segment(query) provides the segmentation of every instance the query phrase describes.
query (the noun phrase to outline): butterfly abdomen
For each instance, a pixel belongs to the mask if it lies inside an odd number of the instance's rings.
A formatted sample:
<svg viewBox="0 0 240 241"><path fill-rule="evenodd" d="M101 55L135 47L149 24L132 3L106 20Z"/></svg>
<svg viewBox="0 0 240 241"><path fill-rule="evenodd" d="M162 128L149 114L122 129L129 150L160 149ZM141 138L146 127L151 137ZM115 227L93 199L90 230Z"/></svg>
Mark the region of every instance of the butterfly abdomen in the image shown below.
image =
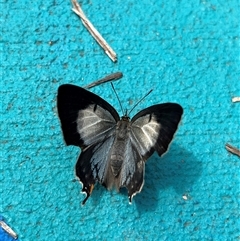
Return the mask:
<svg viewBox="0 0 240 241"><path fill-rule="evenodd" d="M123 161L123 157L121 155L117 154L113 154L112 156L111 154L111 159L110 163L112 174L115 176L113 177L117 177L118 176L122 166Z"/></svg>
<svg viewBox="0 0 240 241"><path fill-rule="evenodd" d="M119 177L118 176L121 170L123 162L124 162L125 155L128 142L127 144L127 138L120 138L117 136L114 142L114 145L112 146L110 158L110 165L112 173L115 177ZM127 133L126 134L127 136Z"/></svg>

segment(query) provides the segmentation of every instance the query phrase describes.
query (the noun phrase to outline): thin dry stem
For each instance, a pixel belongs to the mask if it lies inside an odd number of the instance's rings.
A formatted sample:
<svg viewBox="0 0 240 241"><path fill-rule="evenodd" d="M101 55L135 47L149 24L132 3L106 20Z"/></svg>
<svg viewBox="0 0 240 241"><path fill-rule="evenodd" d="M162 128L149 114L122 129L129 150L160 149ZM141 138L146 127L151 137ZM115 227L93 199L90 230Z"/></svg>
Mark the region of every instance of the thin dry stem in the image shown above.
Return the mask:
<svg viewBox="0 0 240 241"><path fill-rule="evenodd" d="M80 17L83 24L98 43L104 50L105 52L113 62L116 62L117 60L117 56L115 52L114 51L105 40L88 19L81 8L77 1L78 0L72 0L73 8L72 10Z"/></svg>
<svg viewBox="0 0 240 241"><path fill-rule="evenodd" d="M99 80L92 82L94 83L88 84L89 85L82 87L88 89L89 89L98 85L111 81L117 80L123 77L123 74L121 72L118 72L111 74Z"/></svg>
<svg viewBox="0 0 240 241"><path fill-rule="evenodd" d="M235 147L234 147L227 143L225 146L228 151L233 154L238 156L239 158L240 156L240 150Z"/></svg>

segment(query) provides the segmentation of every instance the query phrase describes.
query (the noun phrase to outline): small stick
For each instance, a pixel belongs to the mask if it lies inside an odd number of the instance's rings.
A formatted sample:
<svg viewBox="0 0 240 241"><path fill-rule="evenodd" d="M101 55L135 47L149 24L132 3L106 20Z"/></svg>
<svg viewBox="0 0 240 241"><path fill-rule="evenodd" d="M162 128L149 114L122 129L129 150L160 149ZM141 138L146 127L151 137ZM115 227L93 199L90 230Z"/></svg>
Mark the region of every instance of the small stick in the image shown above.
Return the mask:
<svg viewBox="0 0 240 241"><path fill-rule="evenodd" d="M8 233L12 238L17 239L17 235L5 222L1 220L0 223L0 225L4 231Z"/></svg>
<svg viewBox="0 0 240 241"><path fill-rule="evenodd" d="M77 1L78 0L72 0L73 7L72 10L73 11L80 17L83 24L88 30L93 37L104 50L105 52L113 62L115 62L117 61L117 57L115 52L114 51L105 40L92 24L87 18Z"/></svg>
<svg viewBox="0 0 240 241"><path fill-rule="evenodd" d="M233 97L232 100L233 104L235 102L240 102L240 97Z"/></svg>
<svg viewBox="0 0 240 241"><path fill-rule="evenodd" d="M240 150L239 150L235 147L234 147L227 143L225 146L228 151L233 154L238 155L236 156L240 157Z"/></svg>
<svg viewBox="0 0 240 241"><path fill-rule="evenodd" d="M108 81L117 80L123 77L123 74L121 72L118 72L111 74L101 79L94 82L83 87L84 88L89 89L95 86L108 82Z"/></svg>

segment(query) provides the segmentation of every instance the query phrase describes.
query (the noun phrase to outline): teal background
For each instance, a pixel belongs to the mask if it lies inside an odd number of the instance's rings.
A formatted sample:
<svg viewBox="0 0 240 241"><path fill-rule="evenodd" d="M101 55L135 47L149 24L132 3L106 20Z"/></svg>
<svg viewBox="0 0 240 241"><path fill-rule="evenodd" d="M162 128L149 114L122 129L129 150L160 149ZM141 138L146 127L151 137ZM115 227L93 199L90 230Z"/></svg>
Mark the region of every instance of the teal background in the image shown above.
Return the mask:
<svg viewBox="0 0 240 241"><path fill-rule="evenodd" d="M2 0L0 4L2 32L1 39L1 170L0 180L1 212L7 222L18 234L21 241L78 240L240 240L240 159L225 150L225 142L240 148L240 103L231 103L231 97L240 96L239 20L240 16L239 0L223 1L219 0L201 1L184 0L162 1L145 0L139 1L101 0L82 1L82 7L87 16L116 52L118 56L118 62L114 63L109 59L84 27L79 19L71 10L71 1L51 0L47 1L39 0L32 1L20 0L10 1ZM80 193L81 185L74 181L74 166L80 151L77 147L65 147L57 114L56 103L56 96L59 85L69 83L83 86L116 71L123 72L124 77L114 85L124 108L130 109L150 88L155 90L134 111L133 115L140 110L151 105L168 101L180 103L184 109L183 119L169 151L163 158L153 155L146 164L145 184L141 193L134 197L133 204L129 205L126 190L120 193L107 191L100 185L96 186L91 197L84 207L80 206L84 196ZM91 89L110 103L121 113L119 104L109 83ZM187 195L187 200L183 200L183 195Z"/></svg>

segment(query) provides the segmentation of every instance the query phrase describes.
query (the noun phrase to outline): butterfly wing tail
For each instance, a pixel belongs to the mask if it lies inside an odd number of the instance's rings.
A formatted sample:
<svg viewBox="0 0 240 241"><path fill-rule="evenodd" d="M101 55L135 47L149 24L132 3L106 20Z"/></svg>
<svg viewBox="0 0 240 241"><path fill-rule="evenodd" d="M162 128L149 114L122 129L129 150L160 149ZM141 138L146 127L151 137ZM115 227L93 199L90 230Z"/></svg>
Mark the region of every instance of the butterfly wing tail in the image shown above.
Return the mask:
<svg viewBox="0 0 240 241"><path fill-rule="evenodd" d="M85 156L85 158L83 158L84 154L84 152L82 152L78 159L78 160L75 167L75 173L82 185L82 192L86 194L86 198L82 201L82 205L84 205L90 196L92 192L94 187L95 181L91 168L91 166L90 162L83 160L87 160Z"/></svg>

